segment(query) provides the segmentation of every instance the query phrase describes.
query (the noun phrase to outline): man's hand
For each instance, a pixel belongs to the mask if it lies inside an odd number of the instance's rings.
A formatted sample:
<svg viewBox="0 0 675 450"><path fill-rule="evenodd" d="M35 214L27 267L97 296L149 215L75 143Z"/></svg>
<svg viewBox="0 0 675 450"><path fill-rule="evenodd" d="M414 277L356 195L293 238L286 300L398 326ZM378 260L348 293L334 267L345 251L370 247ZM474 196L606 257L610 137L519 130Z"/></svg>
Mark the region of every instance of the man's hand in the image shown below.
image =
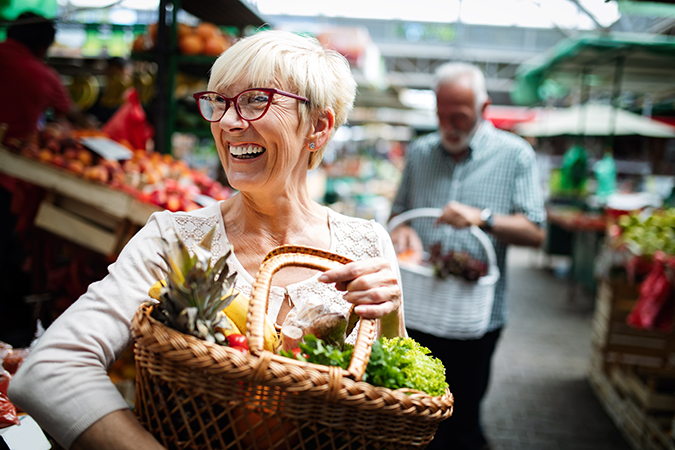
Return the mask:
<svg viewBox="0 0 675 450"><path fill-rule="evenodd" d="M411 255L405 261L414 264L420 264L422 261L422 257L424 250L422 242L420 238L413 228L407 225L403 224L392 230L390 234L395 250L397 254L404 254Z"/></svg>
<svg viewBox="0 0 675 450"><path fill-rule="evenodd" d="M541 229L524 215L520 214L502 215L493 215L493 224L489 232L496 238L504 243L513 245L539 247L544 242L545 236L545 231ZM437 219L436 224L448 224L456 228L464 228L473 225L480 227L484 225L481 215L481 209L452 201L446 204L443 210L442 216Z"/></svg>
<svg viewBox="0 0 675 450"><path fill-rule="evenodd" d="M448 224L455 228L464 228L473 225L482 226L481 209L453 201L452 201L444 206L442 215L436 220L436 224Z"/></svg>

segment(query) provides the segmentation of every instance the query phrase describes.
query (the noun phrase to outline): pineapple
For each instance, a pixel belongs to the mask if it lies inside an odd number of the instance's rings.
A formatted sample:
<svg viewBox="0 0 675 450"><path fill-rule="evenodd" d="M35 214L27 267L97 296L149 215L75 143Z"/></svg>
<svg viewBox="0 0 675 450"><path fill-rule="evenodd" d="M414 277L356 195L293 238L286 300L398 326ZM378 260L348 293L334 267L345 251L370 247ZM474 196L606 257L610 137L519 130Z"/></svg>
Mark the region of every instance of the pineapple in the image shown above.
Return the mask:
<svg viewBox="0 0 675 450"><path fill-rule="evenodd" d="M211 266L213 255L210 250L215 231L215 225L206 235L200 243L194 246L191 256L184 242L176 235L173 242L160 238L164 252L159 254L168 266L166 285L161 288L158 306L152 311L152 316L166 325L181 332L195 336L213 343L225 345L227 331L232 328L231 322L222 311L237 295L233 288L236 275L234 271L228 277L229 269L227 259L232 251L231 245L222 257Z"/></svg>

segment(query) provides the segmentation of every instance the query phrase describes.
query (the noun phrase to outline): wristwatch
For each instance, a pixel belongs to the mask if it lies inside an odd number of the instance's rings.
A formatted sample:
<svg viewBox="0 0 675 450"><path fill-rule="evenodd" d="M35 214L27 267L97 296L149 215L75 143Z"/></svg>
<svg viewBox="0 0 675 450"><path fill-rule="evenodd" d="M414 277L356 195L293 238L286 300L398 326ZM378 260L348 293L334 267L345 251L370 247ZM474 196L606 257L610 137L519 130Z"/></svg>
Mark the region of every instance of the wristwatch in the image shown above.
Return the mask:
<svg viewBox="0 0 675 450"><path fill-rule="evenodd" d="M481 211L480 216L481 221L482 219L483 225L481 228L487 231L491 231L494 226L494 217L491 210L488 208L486 208Z"/></svg>

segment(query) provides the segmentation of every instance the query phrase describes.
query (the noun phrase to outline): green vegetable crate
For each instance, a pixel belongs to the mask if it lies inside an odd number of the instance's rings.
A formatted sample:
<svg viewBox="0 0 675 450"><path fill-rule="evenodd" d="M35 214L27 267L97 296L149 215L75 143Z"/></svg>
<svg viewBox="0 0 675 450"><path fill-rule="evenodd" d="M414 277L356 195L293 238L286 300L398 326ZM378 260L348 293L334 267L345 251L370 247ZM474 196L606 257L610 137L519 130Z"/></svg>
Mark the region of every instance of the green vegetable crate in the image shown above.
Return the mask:
<svg viewBox="0 0 675 450"><path fill-rule="evenodd" d="M282 246L267 254L254 282L246 332L250 350L248 354L189 336L164 326L150 316L153 305L148 303L140 308L133 320L137 374L135 411L143 425L168 449L214 450L219 449L273 449L388 450L425 448L433 438L439 423L452 415L453 397L447 389L443 395L433 396L417 390L379 387L362 381L376 336L376 321L362 320L348 369L295 360L263 350L263 325L272 276L283 267L298 266L324 271L352 262L345 257L306 247Z"/></svg>

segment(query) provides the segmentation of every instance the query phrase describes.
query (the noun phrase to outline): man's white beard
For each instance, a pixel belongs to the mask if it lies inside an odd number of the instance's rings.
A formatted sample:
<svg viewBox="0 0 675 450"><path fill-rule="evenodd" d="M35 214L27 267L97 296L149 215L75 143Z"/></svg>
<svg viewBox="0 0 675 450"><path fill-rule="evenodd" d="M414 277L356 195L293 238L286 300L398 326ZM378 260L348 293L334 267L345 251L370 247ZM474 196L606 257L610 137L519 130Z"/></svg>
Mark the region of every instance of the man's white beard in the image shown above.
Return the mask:
<svg viewBox="0 0 675 450"><path fill-rule="evenodd" d="M478 118L473 128L468 132L455 132L454 135L459 136L460 140L458 142L454 143L447 142L447 141L444 135L442 141L442 146L444 150L451 154L455 155L461 153L468 148L471 140L475 134L482 120L481 118Z"/></svg>

